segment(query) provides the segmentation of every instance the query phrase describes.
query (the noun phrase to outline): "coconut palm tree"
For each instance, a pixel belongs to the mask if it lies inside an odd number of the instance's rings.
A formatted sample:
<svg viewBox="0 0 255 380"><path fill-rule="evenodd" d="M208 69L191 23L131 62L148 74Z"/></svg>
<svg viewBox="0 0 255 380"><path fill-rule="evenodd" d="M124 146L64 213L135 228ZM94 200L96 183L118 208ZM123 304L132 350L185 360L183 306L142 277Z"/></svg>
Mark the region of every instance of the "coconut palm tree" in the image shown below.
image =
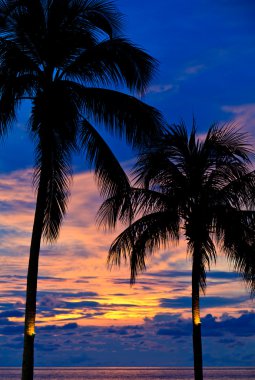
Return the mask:
<svg viewBox="0 0 255 380"><path fill-rule="evenodd" d="M101 134L103 129L113 135L123 138L134 148L139 148L159 133L162 120L159 112L139 100L131 94L140 94L144 92L153 74L156 64L155 60L121 35L121 15L111 1L103 0L0 0L0 136L4 136L13 123L19 106L25 101L30 101L31 112L28 118L28 130L34 141L36 149L34 183L37 190L37 196L28 268L22 380L33 379L34 345L38 264L41 239L51 242L57 239L62 220L65 214L71 176L71 156L74 151L83 152L90 167L94 167L101 192L104 196L113 195L121 189L125 191L128 181L117 160ZM121 87L126 92L120 92Z"/></svg>
<svg viewBox="0 0 255 380"><path fill-rule="evenodd" d="M119 194L105 201L99 211L99 221L113 228L118 220L133 222L115 239L110 248L108 259L110 265L120 265L122 259L130 262L131 284L135 281L137 274L145 269L147 256L170 243L178 243L181 234L186 238L188 252L192 262L192 311L193 333L194 370L196 380L203 380L200 310L200 292L206 291L206 273L212 263L216 262L217 250L222 251L254 292L255 288L255 171L251 170L250 159L251 149L244 134L229 126L212 126L203 140L198 138L194 123L190 135L183 124L170 127L167 133L139 156L135 169L136 187L131 188L129 192L123 195Z"/></svg>

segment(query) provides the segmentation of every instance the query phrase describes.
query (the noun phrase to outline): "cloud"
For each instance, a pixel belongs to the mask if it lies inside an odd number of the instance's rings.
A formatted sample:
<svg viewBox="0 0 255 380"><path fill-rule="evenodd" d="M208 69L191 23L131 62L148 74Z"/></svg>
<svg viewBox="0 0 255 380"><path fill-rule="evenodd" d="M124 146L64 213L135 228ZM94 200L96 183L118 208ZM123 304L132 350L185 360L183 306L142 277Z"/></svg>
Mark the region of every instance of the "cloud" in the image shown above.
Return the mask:
<svg viewBox="0 0 255 380"><path fill-rule="evenodd" d="M90 308L94 309L99 307L102 305L98 302L92 301L79 301L77 302L65 302L64 305L67 309L76 308Z"/></svg>
<svg viewBox="0 0 255 380"><path fill-rule="evenodd" d="M88 292L73 292L60 290L57 291L38 291L38 298L43 297L41 298L45 299L45 297L49 297L54 298L58 297L65 298L82 298L80 297L87 298L96 297L100 294L96 292L86 291Z"/></svg>
<svg viewBox="0 0 255 380"><path fill-rule="evenodd" d="M228 317L230 318L225 319L221 322L220 323L220 327L225 331L223 332L227 331L236 336L250 336L250 337L255 335L255 313L253 312L249 312L242 315L239 318L235 318L231 316Z"/></svg>
<svg viewBox="0 0 255 380"><path fill-rule="evenodd" d="M221 297L205 296L200 298L201 305L202 309L203 307L207 308L224 307L239 304L246 301L246 297ZM180 309L187 308L191 308L191 297L183 296L185 297L173 298L169 299L165 298L161 299L160 302L160 306L164 308L176 308Z"/></svg>
<svg viewBox="0 0 255 380"><path fill-rule="evenodd" d="M146 92L146 94L157 94L166 92L170 91L174 89L174 85L172 84L157 84L149 86Z"/></svg>
<svg viewBox="0 0 255 380"><path fill-rule="evenodd" d="M169 365L171 356L171 365L192 365L192 325L191 318L184 318L181 313L160 313L151 318L146 318L141 325L105 326L82 326L80 322L64 323L63 325L51 324L37 327L36 342L37 365L46 365L49 358L48 351L53 365L64 365L64 359L74 364L79 356L80 365L87 365L87 358L91 357L90 365L102 366L107 365L145 365ZM219 317L209 314L202 318L202 332L206 366L216 365L222 362L222 355L226 365L240 365L245 356L245 365L252 365L254 349L255 312L246 312L236 317L224 314ZM22 340L22 324L18 322L0 327L0 331L3 335L0 351L5 349L12 352L12 360L9 356L9 366L19 362L19 345ZM132 364L128 360L131 354ZM185 355L180 355L180 352L185 352ZM46 350L49 345L50 351ZM227 355L223 354L227 351Z"/></svg>
<svg viewBox="0 0 255 380"><path fill-rule="evenodd" d="M218 337L227 336L226 340L221 339L219 342L228 344L234 342L235 337L251 337L255 335L255 313L253 311L242 314L238 317L235 317L223 315L218 318L210 314L208 314L201 319L202 325L202 335L205 336ZM175 316L167 314L159 314L151 320L147 320L146 323L149 324L150 328L156 328L156 335L182 336L191 335L192 331L192 325L191 318L187 319L182 318L180 315L176 314Z"/></svg>
<svg viewBox="0 0 255 380"><path fill-rule="evenodd" d="M74 175L67 215L64 221L58 241L52 245L42 244L39 269L36 338L40 344L57 344L56 352L52 351L52 360L45 354L39 355L41 365L46 365L48 360L54 365L63 365L68 362L88 363L74 347L85 347L84 357L92 355L92 362L101 365L148 364L148 360L144 354L149 352L152 363L165 365L172 351L176 365L181 364L178 360L178 350L190 350L186 343L181 343L180 348L173 349L176 340L188 337L190 330L191 303L189 297L191 290L191 264L186 255L186 242L182 239L178 247L171 246L160 251L148 260L146 272L138 276L136 284L130 288L129 279L129 267L124 265L120 268L107 269L106 262L108 247L121 230L119 227L114 233L106 233L95 226L95 214L101 202L92 174L85 172ZM1 272L0 280L4 285L0 295L0 313L4 313L0 319L1 329L6 344L15 346L14 339L22 337L23 329L25 297L26 273L33 215L31 205L34 201L34 195L31 191L31 170L2 175L4 185L0 190L5 212L0 214L1 242L1 254L0 258ZM228 264L220 259L216 271L208 272L208 293L201 311L202 317L210 311L218 318L224 311L235 317L240 310L251 309L247 302L242 302L245 298L244 291L232 273L228 273ZM14 357L4 355L8 363L17 363L22 351L17 348ZM78 324L76 328L61 327L74 323ZM184 364L192 364L192 351L190 356ZM162 334L171 343L169 347L162 339ZM127 351L132 353L132 360L126 360ZM120 353L118 360L114 358L114 350ZM97 356L99 352L105 355L104 361ZM212 338L219 333L211 329ZM8 207L17 200L17 207ZM224 329L218 331L225 337ZM65 341L70 340L67 350ZM227 297L233 301L227 303ZM109 333L106 329L115 329ZM103 347L109 347L109 353ZM246 300L250 299L247 293Z"/></svg>
<svg viewBox="0 0 255 380"><path fill-rule="evenodd" d="M177 83L179 82L187 81L193 77L194 76L205 70L206 66L203 64L191 64L189 65L181 71L181 72L176 78ZM180 85L176 85L177 89L179 86Z"/></svg>
<svg viewBox="0 0 255 380"><path fill-rule="evenodd" d="M236 126L240 128L244 128L254 134L255 126L255 103L250 103L252 104L235 105L237 106L230 105L226 105L222 107L223 111L232 115L232 121Z"/></svg>
<svg viewBox="0 0 255 380"><path fill-rule="evenodd" d="M19 317L23 317L24 316L24 312L17 310L6 310L8 311L0 312L0 319L5 318Z"/></svg>
<svg viewBox="0 0 255 380"><path fill-rule="evenodd" d="M191 270L177 271L179 270L162 270L162 271L146 273L143 275L150 277L157 277L164 278L162 277L170 278L181 277L185 277L189 279L191 279ZM234 272L230 272L220 271L215 270L213 271L209 271L207 276L208 278L217 279L224 279L229 280L238 279L239 275L238 274Z"/></svg>
<svg viewBox="0 0 255 380"><path fill-rule="evenodd" d="M205 65L203 64L199 64L195 65L192 65L187 67L184 72L189 75L196 74L203 70L205 67Z"/></svg>

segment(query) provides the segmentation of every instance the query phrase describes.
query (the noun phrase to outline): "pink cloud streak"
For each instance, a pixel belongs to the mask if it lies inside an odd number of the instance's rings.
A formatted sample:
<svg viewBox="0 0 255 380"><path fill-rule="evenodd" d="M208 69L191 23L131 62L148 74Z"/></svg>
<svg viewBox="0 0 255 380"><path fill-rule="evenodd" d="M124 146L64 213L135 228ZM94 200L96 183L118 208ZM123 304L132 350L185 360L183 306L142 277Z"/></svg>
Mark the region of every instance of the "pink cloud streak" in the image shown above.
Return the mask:
<svg viewBox="0 0 255 380"><path fill-rule="evenodd" d="M69 292L73 293L69 306L65 306L62 311L48 316L39 313L38 318L40 324L54 323L61 324L65 321L78 319L80 324L104 325L121 324L127 323L132 324L142 323L145 318L152 318L159 312L177 313L175 309L160 307L160 299L190 296L190 277L180 275L171 277L163 275L164 271L189 271L191 266L186 256L186 244L182 239L178 247L171 247L161 251L149 260L147 272L139 277L135 286L131 288L128 283L129 277L128 267L124 266L120 269L114 269L110 272L106 266L106 260L108 248L120 229L112 233L106 233L98 228L95 224L96 213L101 201L92 174L87 172L75 174L71 192L71 196L66 217L61 230L59 240L53 245L42 245L39 273L39 292L53 292L63 303L63 293ZM31 185L32 170L26 170L1 176L0 198L3 206L0 215L1 241L1 254L0 259L1 275L8 279L3 293L5 300L11 303L24 302L24 297L16 294L18 290L24 292L30 237L34 211L35 195ZM208 296L226 295L231 297L233 293L233 283L222 283L210 281L207 292ZM86 306L86 302L91 301L90 297L75 295L84 292L98 293L96 297L92 297L93 302L100 303L94 308L90 306ZM236 307L218 307L216 313L228 312L235 313L240 309ZM235 295L244 296L245 292L244 287L235 281ZM217 270L227 270L227 263L221 260ZM179 309L186 317L190 316L190 309ZM84 306L75 306L75 302L84 302ZM154 277L152 273L162 273L162 275ZM9 275L15 275L12 280L8 281ZM247 307L250 307L249 298L247 294ZM84 316L92 313L90 319ZM102 313L97 313L97 307ZM205 309L202 313L210 311ZM239 306L244 308L245 304Z"/></svg>

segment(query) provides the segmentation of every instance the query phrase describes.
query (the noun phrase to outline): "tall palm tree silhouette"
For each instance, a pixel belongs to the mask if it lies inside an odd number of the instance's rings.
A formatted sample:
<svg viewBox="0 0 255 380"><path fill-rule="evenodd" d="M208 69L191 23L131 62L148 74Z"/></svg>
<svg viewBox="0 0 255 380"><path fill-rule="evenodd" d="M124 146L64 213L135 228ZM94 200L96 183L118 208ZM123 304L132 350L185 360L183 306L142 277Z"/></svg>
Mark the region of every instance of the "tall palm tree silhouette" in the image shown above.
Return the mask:
<svg viewBox="0 0 255 380"><path fill-rule="evenodd" d="M192 310L193 332L194 370L196 380L203 380L200 310L200 291L206 292L206 272L216 260L218 249L222 251L254 292L255 287L255 171L251 171L250 158L251 149L246 140L245 135L229 126L221 127L211 126L203 142L196 136L196 129L194 123L190 136L184 124L169 128L167 133L139 156L135 170L137 187L130 188L129 193L116 195L105 201L99 211L99 221L114 227L118 219L125 222L134 220L116 239L111 245L108 258L109 264L120 265L122 259L130 261L131 283L135 281L137 274L146 269L146 258L161 247L171 243L177 243L182 233L186 239L188 252L192 262Z"/></svg>
<svg viewBox="0 0 255 380"><path fill-rule="evenodd" d="M40 247L42 237L51 242L56 240L66 210L71 176L71 155L75 150L83 151L89 165L94 167L101 192L105 196L113 195L120 189L125 191L128 181L117 160L100 133L103 127L111 134L125 139L132 147L139 148L159 133L162 120L159 112L129 94L144 92L155 69L155 60L142 50L120 35L121 15L111 1L101 0L0 0L0 136L4 135L15 120L16 112L23 100L29 99L32 107L28 125L36 147L34 183L37 190L37 200L32 234L28 272L22 380L33 379L34 344L38 263ZM126 88L125 93L114 90L112 86Z"/></svg>

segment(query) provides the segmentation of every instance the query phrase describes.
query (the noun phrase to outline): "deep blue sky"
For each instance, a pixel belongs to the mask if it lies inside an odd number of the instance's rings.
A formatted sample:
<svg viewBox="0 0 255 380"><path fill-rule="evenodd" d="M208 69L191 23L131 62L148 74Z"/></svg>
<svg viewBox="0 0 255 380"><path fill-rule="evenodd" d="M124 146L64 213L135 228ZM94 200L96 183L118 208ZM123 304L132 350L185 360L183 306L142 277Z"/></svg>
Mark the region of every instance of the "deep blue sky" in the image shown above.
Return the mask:
<svg viewBox="0 0 255 380"><path fill-rule="evenodd" d="M255 14L255 3L251 0L196 0L192 1L180 0L117 0L118 7L124 15L124 34L137 44L142 47L159 61L158 72L152 83L147 95L143 100L160 109L169 123L177 123L182 117L188 125L195 115L199 130L204 132L212 122L232 120L238 110L233 108L255 103L255 93L254 89L255 79L255 28L254 24ZM0 170L5 172L31 166L33 160L32 145L28 139L26 131L26 120L29 108L23 107L18 118L16 125L1 148L0 161ZM112 147L120 159L124 160L132 156L119 143L113 142ZM246 109L242 112L253 112L254 108ZM232 111L226 112L226 106L230 106ZM247 128L252 128L248 125L243 126Z"/></svg>
<svg viewBox="0 0 255 380"><path fill-rule="evenodd" d="M117 279L106 272L104 262L108 246L94 226L94 214L96 207L96 191L86 175L78 177L73 199L77 202L72 206L64 234L56 246L43 251L40 273L38 312L41 318L57 318L62 312L67 314L63 327L53 324L47 326L39 325L36 341L36 364L42 365L192 365L190 305L189 289L190 274L183 246L172 255L178 259L171 266L167 260L169 251L157 257L151 266L153 271L140 278L136 287L130 290L127 271L120 274ZM194 114L199 132L204 133L212 122L233 122L255 137L255 1L249 0L117 0L118 7L125 15L124 34L156 58L159 62L158 72L143 100L160 109L169 123L176 123L183 119L190 126ZM29 193L31 172L24 171L33 165L33 153L32 144L27 135L26 123L29 107L25 105L20 111L16 122L4 143L0 142L0 169L2 176L0 189L4 197L0 203L2 219L0 223L2 270L0 282L3 286L0 303L0 365L20 365L23 324L21 320L24 308L24 287L26 275L26 262L30 235L30 226L34 205ZM254 305L235 277L228 272L226 266L208 277L208 295L202 302L205 365L254 365L254 346L255 318ZM133 321L124 325L103 326L93 325L93 318L103 318L111 312L121 313L135 307L138 314L144 310L150 313L136 326ZM129 149L113 140L109 140L118 157L123 161L134 157ZM139 302L149 302L153 296L158 297L157 312L153 314L154 304L143 309ZM85 298L80 317L72 318L78 305L73 300ZM82 161L75 159L75 170L80 172L83 166ZM93 254L97 258L98 272L91 266ZM89 231L84 254L84 232ZM86 197L82 191L83 180L86 180ZM111 294L101 286L101 282L111 289ZM105 271L101 279L100 262ZM138 304L130 304L135 296ZM116 301L109 301L111 295ZM212 315L206 315L207 308Z"/></svg>

